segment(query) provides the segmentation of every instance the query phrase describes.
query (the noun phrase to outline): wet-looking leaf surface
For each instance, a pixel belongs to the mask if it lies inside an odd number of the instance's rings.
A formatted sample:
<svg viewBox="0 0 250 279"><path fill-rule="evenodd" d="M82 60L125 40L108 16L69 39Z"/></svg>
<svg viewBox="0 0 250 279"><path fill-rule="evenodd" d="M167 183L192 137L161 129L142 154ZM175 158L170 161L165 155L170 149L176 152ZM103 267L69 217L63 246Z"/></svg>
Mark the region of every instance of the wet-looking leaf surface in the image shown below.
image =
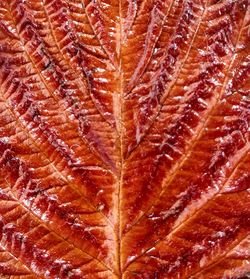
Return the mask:
<svg viewBox="0 0 250 279"><path fill-rule="evenodd" d="M23 279L47 278L70 279L194 279L247 278L250 271L250 27L250 0L0 0L0 278Z"/></svg>

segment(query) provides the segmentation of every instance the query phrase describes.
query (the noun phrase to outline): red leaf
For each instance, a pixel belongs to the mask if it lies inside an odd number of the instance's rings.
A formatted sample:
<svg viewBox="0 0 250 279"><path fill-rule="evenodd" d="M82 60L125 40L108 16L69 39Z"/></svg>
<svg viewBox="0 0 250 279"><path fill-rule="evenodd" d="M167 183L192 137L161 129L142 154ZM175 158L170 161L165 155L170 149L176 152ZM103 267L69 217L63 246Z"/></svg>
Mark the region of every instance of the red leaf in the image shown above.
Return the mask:
<svg viewBox="0 0 250 279"><path fill-rule="evenodd" d="M249 0L60 0L12 0L0 2L0 278L54 278L121 279L248 278L250 271L249 237L250 227L250 63L250 4Z"/></svg>

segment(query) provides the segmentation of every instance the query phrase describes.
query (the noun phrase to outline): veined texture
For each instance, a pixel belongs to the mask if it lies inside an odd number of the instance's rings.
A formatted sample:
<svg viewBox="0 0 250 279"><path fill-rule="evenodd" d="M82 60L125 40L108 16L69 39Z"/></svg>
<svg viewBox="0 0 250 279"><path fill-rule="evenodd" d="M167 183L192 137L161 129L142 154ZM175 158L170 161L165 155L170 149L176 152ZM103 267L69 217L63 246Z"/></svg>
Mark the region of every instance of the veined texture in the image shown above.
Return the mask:
<svg viewBox="0 0 250 279"><path fill-rule="evenodd" d="M248 278L250 271L250 36L250 0L0 0L0 278L19 279L51 278L88 279L238 279Z"/></svg>

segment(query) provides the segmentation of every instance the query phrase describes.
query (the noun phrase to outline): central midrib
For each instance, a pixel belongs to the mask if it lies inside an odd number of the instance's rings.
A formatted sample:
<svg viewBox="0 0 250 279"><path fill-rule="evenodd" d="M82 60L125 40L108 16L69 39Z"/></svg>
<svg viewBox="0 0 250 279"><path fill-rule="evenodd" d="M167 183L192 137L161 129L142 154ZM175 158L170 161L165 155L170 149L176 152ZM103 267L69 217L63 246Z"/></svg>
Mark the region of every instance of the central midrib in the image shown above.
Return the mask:
<svg viewBox="0 0 250 279"><path fill-rule="evenodd" d="M117 49L118 59L119 69L118 67L119 75L118 87L119 91L119 100L118 98L119 105L119 109L114 111L118 112L115 116L117 125L117 129L119 133L119 173L118 177L117 202L117 227L116 231L117 247L116 255L117 259L118 279L122 279L123 275L122 276L121 255L121 234L122 230L121 223L121 199L122 201L121 189L123 181L123 163L124 165L123 156L123 116L122 110L123 106L123 80L122 61L121 56L122 58L122 45L123 31L121 7L121 0L119 0L119 22L117 28Z"/></svg>

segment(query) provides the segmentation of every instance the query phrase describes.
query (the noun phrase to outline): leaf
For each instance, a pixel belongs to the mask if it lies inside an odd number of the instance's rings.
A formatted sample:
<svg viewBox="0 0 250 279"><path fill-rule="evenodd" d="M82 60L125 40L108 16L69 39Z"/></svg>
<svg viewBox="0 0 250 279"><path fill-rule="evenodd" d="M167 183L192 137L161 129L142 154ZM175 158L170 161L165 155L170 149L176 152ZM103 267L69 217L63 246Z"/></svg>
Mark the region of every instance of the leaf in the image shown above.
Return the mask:
<svg viewBox="0 0 250 279"><path fill-rule="evenodd" d="M250 6L249 0L52 0L12 0L0 2L0 278L59 278L116 279L246 278L250 272L249 236L250 228Z"/></svg>

